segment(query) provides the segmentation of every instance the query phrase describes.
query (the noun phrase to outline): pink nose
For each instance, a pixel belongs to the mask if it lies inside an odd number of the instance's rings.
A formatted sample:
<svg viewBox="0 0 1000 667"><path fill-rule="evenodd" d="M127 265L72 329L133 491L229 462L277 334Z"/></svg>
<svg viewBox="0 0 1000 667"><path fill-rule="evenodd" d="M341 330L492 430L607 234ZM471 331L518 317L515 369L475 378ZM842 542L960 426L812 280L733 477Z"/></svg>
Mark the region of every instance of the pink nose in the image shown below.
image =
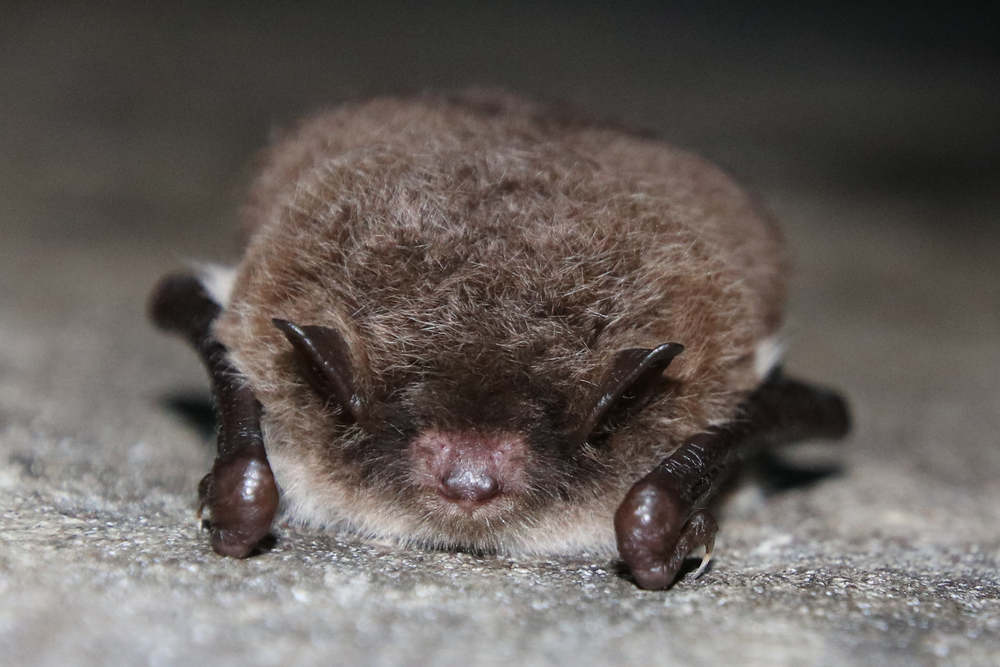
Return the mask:
<svg viewBox="0 0 1000 667"><path fill-rule="evenodd" d="M484 503L500 494L500 484L494 477L484 470L460 466L454 466L440 482L440 492L444 497L457 502Z"/></svg>
<svg viewBox="0 0 1000 667"><path fill-rule="evenodd" d="M510 504L502 502L505 497L516 497L528 490L527 464L531 457L531 451L524 437L520 434L500 431L487 432L460 429L452 430L429 429L416 437L409 446L408 453L411 463L411 479L416 489L434 499L432 507L440 507L442 511L450 513L458 510L477 515L501 510Z"/></svg>

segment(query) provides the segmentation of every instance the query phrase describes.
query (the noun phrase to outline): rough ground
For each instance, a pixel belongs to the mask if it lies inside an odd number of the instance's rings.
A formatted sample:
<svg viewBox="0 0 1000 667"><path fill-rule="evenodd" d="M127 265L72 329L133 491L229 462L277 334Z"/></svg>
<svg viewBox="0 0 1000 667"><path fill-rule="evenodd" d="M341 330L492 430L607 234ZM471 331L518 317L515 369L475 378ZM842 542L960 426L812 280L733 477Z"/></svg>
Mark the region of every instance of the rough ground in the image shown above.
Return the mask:
<svg viewBox="0 0 1000 667"><path fill-rule="evenodd" d="M1000 106L993 62L846 39L842 33L811 36L808 22L742 27L725 17L661 16L630 8L436 5L419 11L402 4L362 11L238 12L234 7L134 9L126 5L4 5L0 22L0 663L14 665L320 665L333 664L1000 665ZM751 479L735 490L724 509L716 562L706 574L666 592L641 592L604 560L516 561L451 553L409 552L339 536L281 529L274 550L242 563L214 556L194 516L194 488L211 461L211 445L204 428L205 382L193 354L149 329L142 309L155 279L190 258L224 260L239 252L233 217L245 167L272 127L329 99L371 91L486 81L549 97L570 98L657 128L673 139L708 153L750 179L784 222L798 269L790 317L790 371L841 387L855 406L856 432L840 449L791 451L798 465L842 464L842 473L776 494Z"/></svg>

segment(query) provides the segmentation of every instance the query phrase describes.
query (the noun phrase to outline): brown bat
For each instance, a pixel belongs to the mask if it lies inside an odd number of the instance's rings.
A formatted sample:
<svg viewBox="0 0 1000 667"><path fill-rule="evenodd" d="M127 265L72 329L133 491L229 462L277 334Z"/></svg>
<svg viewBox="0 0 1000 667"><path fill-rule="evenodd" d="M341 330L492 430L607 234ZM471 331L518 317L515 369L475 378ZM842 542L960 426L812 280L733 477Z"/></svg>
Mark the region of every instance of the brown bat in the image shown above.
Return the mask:
<svg viewBox="0 0 1000 667"><path fill-rule="evenodd" d="M734 454L755 444L845 435L850 417L840 396L785 377L777 366L786 274L780 233L745 193L714 165L644 134L499 93L376 99L342 106L300 124L271 148L244 213L251 241L235 272L164 278L151 297L152 318L161 328L186 335L209 369L220 416L218 458L199 490L217 553L244 558L268 535L278 509L287 520L420 546L525 555L619 553L640 587L670 587L687 555L701 545L710 559L717 524L703 507Z"/></svg>

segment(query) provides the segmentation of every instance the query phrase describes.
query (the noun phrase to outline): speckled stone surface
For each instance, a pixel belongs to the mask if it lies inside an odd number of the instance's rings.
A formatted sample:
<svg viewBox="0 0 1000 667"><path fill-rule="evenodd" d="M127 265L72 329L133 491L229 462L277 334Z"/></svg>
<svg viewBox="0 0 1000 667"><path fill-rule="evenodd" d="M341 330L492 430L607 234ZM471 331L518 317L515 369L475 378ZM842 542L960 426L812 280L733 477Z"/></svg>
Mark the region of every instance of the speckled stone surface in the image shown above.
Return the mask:
<svg viewBox="0 0 1000 667"><path fill-rule="evenodd" d="M1000 665L1000 181L995 170L1000 122L990 70L917 68L857 53L830 71L825 50L804 38L753 52L704 50L698 72L672 79L651 66L681 63L692 45L649 51L655 24L636 11L523 9L533 22L522 42L507 42L522 25L499 9L440 11L447 29L423 14L245 14L221 4L192 15L164 10L15 4L0 10L0 661L12 665L558 665ZM192 353L147 326L143 303L156 278L192 259L226 260L239 252L234 217L243 169L272 126L333 97L364 91L481 80L583 101L652 126L750 175L785 226L797 268L790 318L790 371L843 388L855 407L856 431L840 448L801 447L788 453L800 465L842 464L842 471L811 485L771 494L749 476L724 503L716 561L699 580L684 579L670 592L638 591L614 563L601 559L535 561L400 549L335 535L280 528L273 550L243 562L214 556L194 514L196 484L211 463L212 445L198 416L208 385ZM802 47L805 71L788 69L779 50ZM920 91L950 91L951 107ZM739 77L755 67L771 74L752 82ZM742 115L716 102L740 100ZM912 176L931 163L930 181Z"/></svg>

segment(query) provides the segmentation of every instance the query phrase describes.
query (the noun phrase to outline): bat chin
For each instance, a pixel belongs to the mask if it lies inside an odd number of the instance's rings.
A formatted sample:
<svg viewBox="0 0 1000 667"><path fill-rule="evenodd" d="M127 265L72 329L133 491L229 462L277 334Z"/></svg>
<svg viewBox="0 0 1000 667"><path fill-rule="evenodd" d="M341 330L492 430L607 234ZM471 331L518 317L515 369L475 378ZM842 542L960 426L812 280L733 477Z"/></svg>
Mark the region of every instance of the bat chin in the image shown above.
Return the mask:
<svg viewBox="0 0 1000 667"><path fill-rule="evenodd" d="M456 522L462 524L470 524L483 525L502 520L515 512L516 499L506 494L498 494L486 500L464 499L458 499L450 498L437 491L428 493L428 509L434 514L441 517L450 522Z"/></svg>
<svg viewBox="0 0 1000 667"><path fill-rule="evenodd" d="M522 512L516 496L501 493L483 501L449 498L435 489L424 489L419 500L425 526L441 537L434 542L452 548L495 551L504 540L503 534L515 524Z"/></svg>
<svg viewBox="0 0 1000 667"><path fill-rule="evenodd" d="M490 507L495 504L494 499L484 501L480 501L472 499L463 499L453 500L444 496L438 492L444 501L442 504L449 511L473 517L478 513L479 515L488 514L495 511Z"/></svg>

